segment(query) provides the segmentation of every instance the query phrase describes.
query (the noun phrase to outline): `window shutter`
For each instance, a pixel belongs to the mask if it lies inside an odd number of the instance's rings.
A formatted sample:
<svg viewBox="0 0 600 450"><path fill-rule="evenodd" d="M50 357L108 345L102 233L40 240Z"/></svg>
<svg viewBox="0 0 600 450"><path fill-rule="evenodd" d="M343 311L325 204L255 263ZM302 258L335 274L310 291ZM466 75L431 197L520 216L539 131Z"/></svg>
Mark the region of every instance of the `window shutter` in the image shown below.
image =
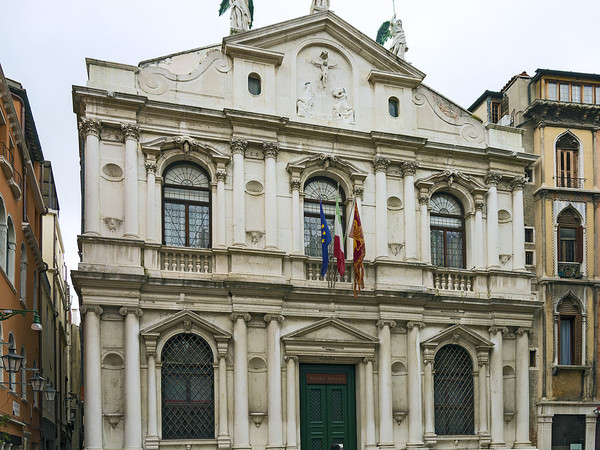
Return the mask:
<svg viewBox="0 0 600 450"><path fill-rule="evenodd" d="M560 237L561 235L561 226L562 225L558 224L557 231L557 246L558 250L557 251L557 255L558 261L562 261L562 245Z"/></svg>
<svg viewBox="0 0 600 450"><path fill-rule="evenodd" d="M575 256L576 262L582 263L583 261L583 228L584 227L580 226L576 228L576 243Z"/></svg>
<svg viewBox="0 0 600 450"><path fill-rule="evenodd" d="M573 354L574 358L573 359L573 364L578 365L582 365L582 356L581 352L582 344L582 318L581 314L577 314L574 321L575 328L574 331L574 338L573 347L574 345Z"/></svg>

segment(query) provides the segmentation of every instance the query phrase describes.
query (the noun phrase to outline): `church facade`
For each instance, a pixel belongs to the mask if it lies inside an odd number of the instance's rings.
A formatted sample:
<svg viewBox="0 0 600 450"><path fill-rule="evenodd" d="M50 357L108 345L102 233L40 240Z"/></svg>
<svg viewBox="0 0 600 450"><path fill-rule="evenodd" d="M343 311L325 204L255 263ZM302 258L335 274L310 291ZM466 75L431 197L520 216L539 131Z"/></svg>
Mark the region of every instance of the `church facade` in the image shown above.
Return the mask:
<svg viewBox="0 0 600 450"><path fill-rule="evenodd" d="M327 450L333 442L347 449L531 448L529 409L529 336L535 311L541 306L531 291L531 275L525 268L523 195L524 169L537 157L523 151L520 130L484 124L422 82L426 75L382 47L325 8L302 18L226 37L220 45L196 49L143 62L136 66L87 59L89 83L72 88L81 134L83 228L79 241L83 259L73 277L84 317L85 448ZM366 241L365 288L354 298L351 239L345 240L346 271L340 275L333 260L322 277L320 205L332 233L337 202L346 237L357 205Z"/></svg>

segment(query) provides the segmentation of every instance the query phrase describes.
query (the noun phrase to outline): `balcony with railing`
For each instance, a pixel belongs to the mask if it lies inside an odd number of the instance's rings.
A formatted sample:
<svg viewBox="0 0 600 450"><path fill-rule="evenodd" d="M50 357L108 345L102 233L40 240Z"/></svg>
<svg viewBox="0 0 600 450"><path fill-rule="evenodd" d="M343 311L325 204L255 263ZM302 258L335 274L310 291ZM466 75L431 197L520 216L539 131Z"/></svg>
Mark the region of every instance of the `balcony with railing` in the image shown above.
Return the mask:
<svg viewBox="0 0 600 450"><path fill-rule="evenodd" d="M23 181L20 173L16 170L14 170L11 178L8 179L8 183L14 195L17 199L21 199L22 189L22 183Z"/></svg>
<svg viewBox="0 0 600 450"><path fill-rule="evenodd" d="M585 182L586 178L578 178L572 177L566 176L568 177L556 177L556 186L559 187L566 188L583 189Z"/></svg>
<svg viewBox="0 0 600 450"><path fill-rule="evenodd" d="M12 178L14 163L14 156L11 150L2 142L0 142L0 166L6 178L8 179Z"/></svg>

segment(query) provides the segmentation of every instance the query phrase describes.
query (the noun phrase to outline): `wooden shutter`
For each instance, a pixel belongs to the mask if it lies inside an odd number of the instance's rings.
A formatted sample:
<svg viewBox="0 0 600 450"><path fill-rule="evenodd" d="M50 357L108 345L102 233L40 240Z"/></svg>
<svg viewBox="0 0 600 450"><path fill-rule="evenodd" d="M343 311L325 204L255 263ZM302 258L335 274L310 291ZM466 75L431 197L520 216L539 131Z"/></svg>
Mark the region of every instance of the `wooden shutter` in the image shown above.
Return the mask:
<svg viewBox="0 0 600 450"><path fill-rule="evenodd" d="M583 227L579 225L576 229L576 233L575 254L575 261L581 263L583 262Z"/></svg>
<svg viewBox="0 0 600 450"><path fill-rule="evenodd" d="M575 317L574 323L573 342L573 365L582 365L582 351L581 353L582 345L582 316L578 313Z"/></svg>

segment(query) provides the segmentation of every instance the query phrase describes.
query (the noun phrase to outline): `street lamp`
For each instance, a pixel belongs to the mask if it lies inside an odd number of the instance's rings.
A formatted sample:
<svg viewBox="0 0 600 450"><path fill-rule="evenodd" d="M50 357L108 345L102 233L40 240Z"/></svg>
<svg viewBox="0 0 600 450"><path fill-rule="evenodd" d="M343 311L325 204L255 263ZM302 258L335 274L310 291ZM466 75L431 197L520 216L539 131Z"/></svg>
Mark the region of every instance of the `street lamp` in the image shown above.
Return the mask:
<svg viewBox="0 0 600 450"><path fill-rule="evenodd" d="M47 386L44 392L45 399L48 401L54 401L56 396L57 392L52 386Z"/></svg>
<svg viewBox="0 0 600 450"><path fill-rule="evenodd" d="M16 353L15 348L12 346L9 347L9 352L1 357L5 370L10 374L18 373L21 369L24 357Z"/></svg>
<svg viewBox="0 0 600 450"><path fill-rule="evenodd" d="M29 380L33 391L36 392L42 392L44 389L46 382L44 378L40 376L39 372L36 372Z"/></svg>
<svg viewBox="0 0 600 450"><path fill-rule="evenodd" d="M0 309L0 321L3 321L17 315L25 316L29 312L33 312L33 320L31 325L31 329L37 331L42 331L42 326L40 318L37 310L20 310L4 309Z"/></svg>

